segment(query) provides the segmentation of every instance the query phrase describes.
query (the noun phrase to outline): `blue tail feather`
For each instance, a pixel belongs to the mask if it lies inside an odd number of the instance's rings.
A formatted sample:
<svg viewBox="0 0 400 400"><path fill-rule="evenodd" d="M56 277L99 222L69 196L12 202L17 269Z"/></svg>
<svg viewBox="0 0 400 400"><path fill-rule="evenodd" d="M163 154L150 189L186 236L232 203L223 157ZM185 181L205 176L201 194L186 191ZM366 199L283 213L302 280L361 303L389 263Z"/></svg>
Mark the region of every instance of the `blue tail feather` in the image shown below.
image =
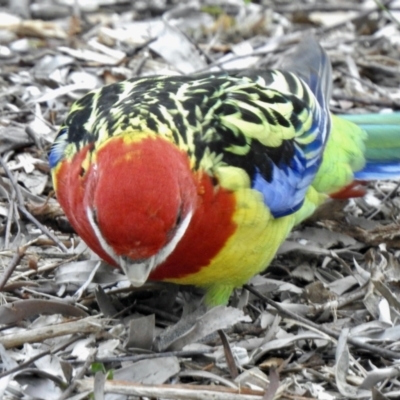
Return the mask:
<svg viewBox="0 0 400 400"><path fill-rule="evenodd" d="M362 170L355 173L353 177L357 180L371 180L394 179L400 179L400 161L394 162L381 162L383 163L375 162L368 162Z"/></svg>
<svg viewBox="0 0 400 400"><path fill-rule="evenodd" d="M394 113L346 115L341 115L340 117L354 123L366 131L368 136L365 144L366 148L365 155L366 163L364 168L354 174L356 180L399 179L400 179L400 112L392 112Z"/></svg>

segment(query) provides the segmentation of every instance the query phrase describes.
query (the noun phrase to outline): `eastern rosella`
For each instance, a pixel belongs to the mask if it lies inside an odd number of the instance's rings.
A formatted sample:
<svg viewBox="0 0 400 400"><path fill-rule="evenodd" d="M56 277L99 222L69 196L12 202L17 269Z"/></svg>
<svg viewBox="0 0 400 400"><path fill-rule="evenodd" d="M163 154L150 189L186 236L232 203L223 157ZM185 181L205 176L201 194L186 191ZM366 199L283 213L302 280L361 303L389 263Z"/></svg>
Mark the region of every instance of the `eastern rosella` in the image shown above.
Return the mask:
<svg viewBox="0 0 400 400"><path fill-rule="evenodd" d="M122 268L133 285L141 285L148 279L195 285L206 289L208 304L226 303L232 291L266 268L293 227L308 216L330 196L349 197L360 194L352 186L356 180L398 177L400 173L400 114L339 117L331 115L328 109L331 87L331 67L327 55L315 40L309 38L301 43L294 52L282 60L280 69L218 72L191 76L157 76L131 79L92 91L74 103L52 147L49 158L55 190L60 203L75 230L94 252L109 263Z"/></svg>

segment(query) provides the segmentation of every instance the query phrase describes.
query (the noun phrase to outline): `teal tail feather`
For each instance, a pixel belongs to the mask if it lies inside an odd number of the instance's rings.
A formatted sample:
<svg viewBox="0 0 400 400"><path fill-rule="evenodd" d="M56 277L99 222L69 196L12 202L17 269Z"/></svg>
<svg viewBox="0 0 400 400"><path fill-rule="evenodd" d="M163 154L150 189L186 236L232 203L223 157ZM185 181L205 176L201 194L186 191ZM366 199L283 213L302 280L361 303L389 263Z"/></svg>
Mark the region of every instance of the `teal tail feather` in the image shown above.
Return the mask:
<svg viewBox="0 0 400 400"><path fill-rule="evenodd" d="M400 179L400 112L398 113L376 114L340 115L341 118L354 123L366 131L369 136L365 142L366 149L365 152L366 163L363 169L353 174L356 180L394 179Z"/></svg>

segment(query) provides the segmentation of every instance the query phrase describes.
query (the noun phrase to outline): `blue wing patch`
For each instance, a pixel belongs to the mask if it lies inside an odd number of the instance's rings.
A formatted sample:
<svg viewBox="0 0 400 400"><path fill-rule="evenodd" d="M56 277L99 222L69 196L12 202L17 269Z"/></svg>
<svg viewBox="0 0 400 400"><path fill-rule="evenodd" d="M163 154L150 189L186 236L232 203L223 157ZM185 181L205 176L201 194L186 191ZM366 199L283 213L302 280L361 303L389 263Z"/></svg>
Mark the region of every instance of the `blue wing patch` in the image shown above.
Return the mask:
<svg viewBox="0 0 400 400"><path fill-rule="evenodd" d="M49 164L51 169L53 169L59 162L64 156L64 151L68 144L67 138L68 134L68 128L64 127L64 128L60 130L57 137L52 146L48 156Z"/></svg>
<svg viewBox="0 0 400 400"><path fill-rule="evenodd" d="M304 198L301 197L296 189L296 179L293 172L286 175L286 173L278 168L274 168L273 177L273 181L270 183L265 180L261 174L257 170L253 183L253 188L261 193L264 198L264 202L268 207L275 218L281 217L292 213L298 210L302 205Z"/></svg>
<svg viewBox="0 0 400 400"><path fill-rule="evenodd" d="M309 109L312 116L312 126L305 132L303 126L296 127L298 135L294 138L295 146L295 153L288 165L273 165L272 178L269 182L257 170L253 178L253 188L263 194L265 203L275 218L281 217L294 213L302 206L308 189L313 181L321 163L324 149L331 127L329 110L328 106L330 97L332 84L330 63L326 53L313 37L307 37L298 45L296 50L282 61L281 65L284 70L294 72L298 77L302 78L305 84L310 88L316 99L316 104L308 103L313 108ZM303 101L307 101L305 96Z"/></svg>
<svg viewBox="0 0 400 400"><path fill-rule="evenodd" d="M289 166L282 167L274 166L271 183L267 181L258 170L253 179L252 188L263 194L265 204L266 204L275 218L282 217L296 212L302 205L308 188L311 184L319 167L321 159L315 159L312 164L308 163L306 159L302 156L300 151L296 150L296 154Z"/></svg>
<svg viewBox="0 0 400 400"><path fill-rule="evenodd" d="M272 172L272 179L268 182L257 168L252 181L252 188L262 193L266 205L270 210L273 216L277 218L292 214L298 210L303 204L308 188L312 183L322 161L322 157L324 146L324 139L327 133L330 129L330 122L328 114L324 112L320 112L318 105L314 112L314 122L309 131L303 133L302 137L312 135L313 139L309 144L303 145L295 142L295 153L289 164L273 165Z"/></svg>

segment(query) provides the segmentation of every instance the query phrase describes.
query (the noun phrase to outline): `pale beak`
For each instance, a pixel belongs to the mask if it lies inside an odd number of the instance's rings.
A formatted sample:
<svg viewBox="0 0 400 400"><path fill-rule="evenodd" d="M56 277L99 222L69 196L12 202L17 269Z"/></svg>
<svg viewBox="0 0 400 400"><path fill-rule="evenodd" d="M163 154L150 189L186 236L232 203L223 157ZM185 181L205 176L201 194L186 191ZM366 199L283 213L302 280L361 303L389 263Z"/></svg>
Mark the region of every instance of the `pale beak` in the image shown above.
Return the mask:
<svg viewBox="0 0 400 400"><path fill-rule="evenodd" d="M121 268L131 283L135 287L139 287L143 285L147 280L150 274L156 265L156 257L151 257L147 259L142 262L134 262L127 257L120 256L118 260Z"/></svg>
<svg viewBox="0 0 400 400"><path fill-rule="evenodd" d="M152 271L159 265L165 261L174 250L186 231L192 218L193 213L189 212L178 228L172 240L156 254L139 262L135 262L127 256L116 256L114 257L129 280L134 287L141 287L147 280Z"/></svg>

